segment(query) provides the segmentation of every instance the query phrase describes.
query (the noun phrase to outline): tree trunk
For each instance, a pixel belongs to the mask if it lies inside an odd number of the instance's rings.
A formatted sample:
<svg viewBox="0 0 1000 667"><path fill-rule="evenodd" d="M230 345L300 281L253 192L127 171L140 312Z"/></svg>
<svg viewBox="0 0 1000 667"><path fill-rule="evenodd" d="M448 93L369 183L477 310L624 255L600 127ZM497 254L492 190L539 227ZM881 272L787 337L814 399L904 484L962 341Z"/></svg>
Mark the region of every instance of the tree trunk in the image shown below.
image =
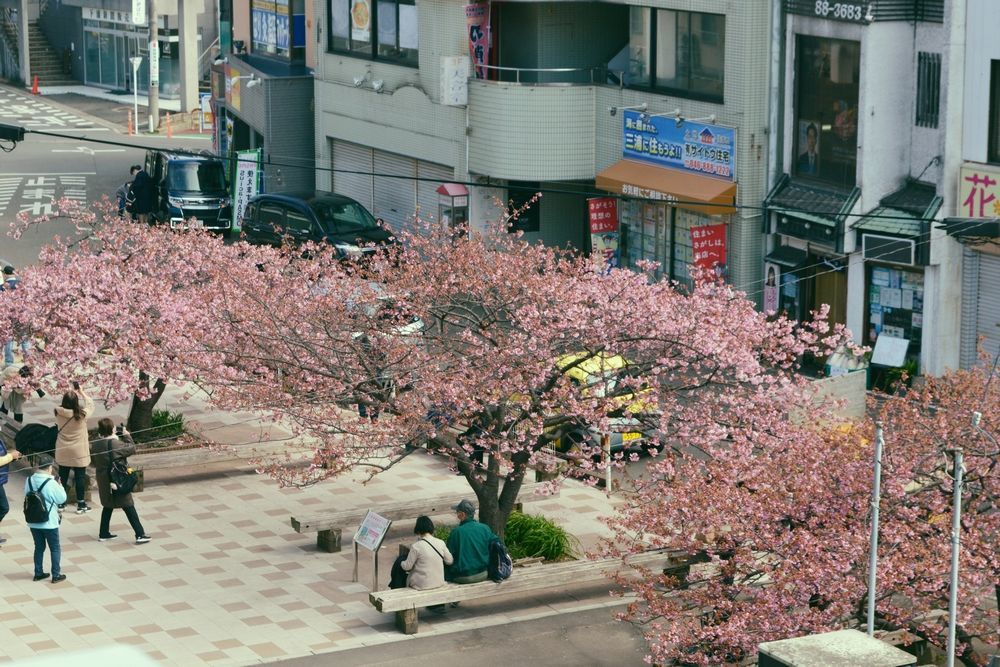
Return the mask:
<svg viewBox="0 0 1000 667"><path fill-rule="evenodd" d="M487 475L486 483L479 486L473 485L479 504L479 521L489 526L499 538L504 539L506 523L514 509L527 469L527 461L530 455L526 452L518 452L512 456L512 470L505 476L501 477L499 469L500 457L491 455Z"/></svg>
<svg viewBox="0 0 1000 667"><path fill-rule="evenodd" d="M134 434L146 434L152 427L152 416L155 406L164 393L167 384L161 379L157 379L150 389L150 378L145 372L140 372L139 379L147 391L147 398L140 400L138 392L133 395L131 407L127 420L127 429Z"/></svg>

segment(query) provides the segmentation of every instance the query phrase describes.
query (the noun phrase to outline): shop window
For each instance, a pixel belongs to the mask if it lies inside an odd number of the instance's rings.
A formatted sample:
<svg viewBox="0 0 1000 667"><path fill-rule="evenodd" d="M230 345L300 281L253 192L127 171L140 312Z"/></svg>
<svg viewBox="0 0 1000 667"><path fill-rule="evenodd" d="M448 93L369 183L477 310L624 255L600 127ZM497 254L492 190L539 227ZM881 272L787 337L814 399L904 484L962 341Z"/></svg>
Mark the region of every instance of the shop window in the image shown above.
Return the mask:
<svg viewBox="0 0 1000 667"><path fill-rule="evenodd" d="M798 176L819 180L847 189L854 187L856 180L860 46L858 42L813 37L800 35L797 39L797 121L795 127L795 148L794 173Z"/></svg>
<svg viewBox="0 0 1000 667"><path fill-rule="evenodd" d="M941 55L936 53L918 52L918 72L916 108L916 125L923 127L938 128L940 93Z"/></svg>
<svg viewBox="0 0 1000 667"><path fill-rule="evenodd" d="M352 55L390 61L414 67L418 66L418 20L415 0L328 0L327 8L330 18L328 45L330 51L348 53Z"/></svg>
<svg viewBox="0 0 1000 667"><path fill-rule="evenodd" d="M873 346L879 335L884 334L896 338L909 339L908 356L918 356L920 351L923 325L924 277L922 272L901 270L896 268L879 266L869 266L867 270L868 286L867 330L865 343Z"/></svg>
<svg viewBox="0 0 1000 667"><path fill-rule="evenodd" d="M993 60L991 64L991 72L989 106L989 116L987 161L991 163L1000 163L1000 60Z"/></svg>
<svg viewBox="0 0 1000 667"><path fill-rule="evenodd" d="M722 103L724 94L725 47L726 20L724 15L635 7L630 8L630 38L628 83L630 87L642 87L678 96Z"/></svg>

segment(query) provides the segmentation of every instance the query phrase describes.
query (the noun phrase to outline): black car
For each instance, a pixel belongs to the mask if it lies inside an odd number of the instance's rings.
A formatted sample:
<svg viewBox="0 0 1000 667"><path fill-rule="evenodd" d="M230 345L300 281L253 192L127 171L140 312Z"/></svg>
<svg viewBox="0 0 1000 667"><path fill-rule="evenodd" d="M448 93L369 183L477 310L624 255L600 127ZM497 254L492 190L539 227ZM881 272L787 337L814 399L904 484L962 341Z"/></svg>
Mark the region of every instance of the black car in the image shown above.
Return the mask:
<svg viewBox="0 0 1000 667"><path fill-rule="evenodd" d="M253 197L247 205L242 221L243 234L250 243L280 245L286 238L293 243L312 241L329 243L334 246L342 257L359 257L375 252L375 246L393 245L397 242L390 231L377 221L363 205L347 196L323 192L300 195L284 194L263 194Z"/></svg>
<svg viewBox="0 0 1000 667"><path fill-rule="evenodd" d="M228 234L232 227L232 206L226 178L226 162L211 155L178 154L160 150L151 150L147 152L145 169L153 181L155 191L151 221L155 224L168 224L172 227L185 227L191 218L196 218L203 227Z"/></svg>

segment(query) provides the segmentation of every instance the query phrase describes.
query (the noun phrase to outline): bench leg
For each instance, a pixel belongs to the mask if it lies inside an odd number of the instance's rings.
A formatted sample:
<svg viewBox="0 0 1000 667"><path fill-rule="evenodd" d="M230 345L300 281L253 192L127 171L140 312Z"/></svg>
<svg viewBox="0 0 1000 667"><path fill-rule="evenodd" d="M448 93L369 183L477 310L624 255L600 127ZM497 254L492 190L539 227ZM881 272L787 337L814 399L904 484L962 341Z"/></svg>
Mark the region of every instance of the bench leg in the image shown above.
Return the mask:
<svg viewBox="0 0 1000 667"><path fill-rule="evenodd" d="M416 634L418 630L418 613L416 607L405 610L397 611L395 615L396 626L399 631L406 635Z"/></svg>
<svg viewBox="0 0 1000 667"><path fill-rule="evenodd" d="M321 530L317 535L317 548L321 551L332 553L341 552L341 529Z"/></svg>

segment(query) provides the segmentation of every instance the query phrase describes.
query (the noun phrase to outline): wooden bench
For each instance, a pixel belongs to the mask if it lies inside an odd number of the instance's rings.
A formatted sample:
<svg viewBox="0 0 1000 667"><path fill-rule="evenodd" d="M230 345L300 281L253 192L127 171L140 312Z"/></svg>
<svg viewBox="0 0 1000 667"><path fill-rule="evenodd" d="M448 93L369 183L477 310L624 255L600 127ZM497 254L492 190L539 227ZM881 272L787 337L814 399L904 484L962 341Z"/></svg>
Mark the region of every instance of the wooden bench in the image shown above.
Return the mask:
<svg viewBox="0 0 1000 667"><path fill-rule="evenodd" d="M393 521L417 518L422 515L433 516L453 513L452 507L462 498L460 491L433 497L411 500L390 506L370 507L358 507L323 513L303 518L290 517L291 527L298 533L317 532L317 546L319 550L331 553L342 551L342 532L344 528L360 524L370 508L380 515ZM524 501L543 500L554 496L542 495L537 492L546 485L542 484L527 483L522 485L518 497L518 505Z"/></svg>
<svg viewBox="0 0 1000 667"><path fill-rule="evenodd" d="M615 558L598 560L582 560L549 564L541 564L523 568L516 568L510 578L500 583L490 581L461 585L449 583L439 588L424 590L405 588L371 592L369 598L377 610L384 612L396 612L396 626L403 634L416 634L418 627L418 609L428 606L517 593L533 592L544 589L602 580L622 568L622 560ZM659 550L628 556L626 563L634 565L640 565L659 570L677 566L687 560L687 555L680 552Z"/></svg>

